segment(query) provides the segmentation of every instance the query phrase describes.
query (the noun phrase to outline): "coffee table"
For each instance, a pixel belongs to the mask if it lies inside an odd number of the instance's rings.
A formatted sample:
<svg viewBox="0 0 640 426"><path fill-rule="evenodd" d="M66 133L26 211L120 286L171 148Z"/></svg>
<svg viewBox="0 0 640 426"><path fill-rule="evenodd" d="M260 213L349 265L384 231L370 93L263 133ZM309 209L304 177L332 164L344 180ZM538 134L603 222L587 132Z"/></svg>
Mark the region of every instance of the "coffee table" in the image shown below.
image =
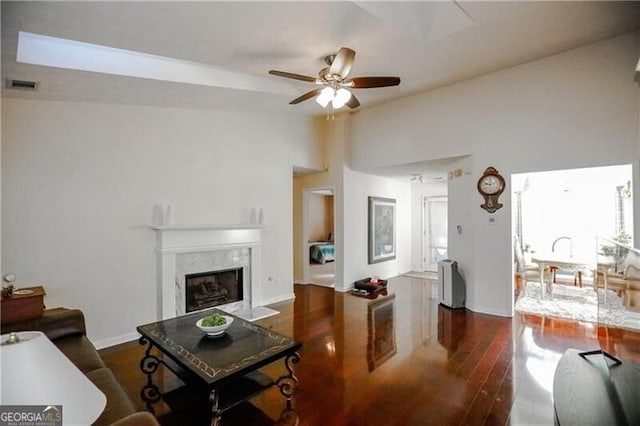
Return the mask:
<svg viewBox="0 0 640 426"><path fill-rule="evenodd" d="M222 413L237 404L250 398L274 385L278 386L287 401L287 409L291 411L291 400L298 386L298 380L294 374L293 365L299 362L298 350L303 346L292 339L240 318L214 308L187 315L139 326L137 330L141 335L139 343L147 346L144 357L140 362L140 368L147 377L147 381L140 394L152 413L154 404L164 397L153 380L153 375L162 363L184 382L193 400L209 401L212 425L219 424ZM232 316L235 320L222 336L211 338L195 326L197 319L216 313ZM257 369L283 358L287 374L274 380ZM151 352L154 347L165 356L159 357Z"/></svg>

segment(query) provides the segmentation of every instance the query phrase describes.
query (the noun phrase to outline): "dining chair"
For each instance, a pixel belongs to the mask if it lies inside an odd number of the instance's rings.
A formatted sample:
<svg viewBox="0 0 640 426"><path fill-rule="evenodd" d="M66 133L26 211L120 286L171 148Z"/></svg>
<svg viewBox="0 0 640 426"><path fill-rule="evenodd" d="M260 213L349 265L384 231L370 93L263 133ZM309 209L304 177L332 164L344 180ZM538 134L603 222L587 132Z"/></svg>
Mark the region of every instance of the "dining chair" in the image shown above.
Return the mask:
<svg viewBox="0 0 640 426"><path fill-rule="evenodd" d="M607 289L614 291L620 296L626 309L640 311L640 266L638 257L630 251L623 261L618 267L622 269L622 273L616 272L615 263L612 261L599 263L594 280L594 288L605 288L605 279Z"/></svg>
<svg viewBox="0 0 640 426"><path fill-rule="evenodd" d="M539 282L540 280L540 273L539 264L531 262L530 263L526 262L523 252L521 244L517 235L514 238L514 251L516 259L517 273L526 290L526 285L529 280ZM543 282L548 281L550 286L552 276L549 268L545 268L543 272ZM544 293L544 284L541 282L541 297Z"/></svg>

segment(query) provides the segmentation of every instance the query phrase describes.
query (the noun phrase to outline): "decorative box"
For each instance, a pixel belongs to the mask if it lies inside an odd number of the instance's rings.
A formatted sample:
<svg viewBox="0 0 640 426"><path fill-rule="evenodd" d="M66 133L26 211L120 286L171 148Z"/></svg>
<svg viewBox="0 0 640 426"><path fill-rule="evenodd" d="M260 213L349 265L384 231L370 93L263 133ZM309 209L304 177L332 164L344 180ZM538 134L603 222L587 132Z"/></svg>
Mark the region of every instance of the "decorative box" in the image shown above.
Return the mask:
<svg viewBox="0 0 640 426"><path fill-rule="evenodd" d="M372 282L370 277L355 282L354 285L355 289L364 290L369 292L373 292L381 290L387 287L387 280L379 279L376 283Z"/></svg>

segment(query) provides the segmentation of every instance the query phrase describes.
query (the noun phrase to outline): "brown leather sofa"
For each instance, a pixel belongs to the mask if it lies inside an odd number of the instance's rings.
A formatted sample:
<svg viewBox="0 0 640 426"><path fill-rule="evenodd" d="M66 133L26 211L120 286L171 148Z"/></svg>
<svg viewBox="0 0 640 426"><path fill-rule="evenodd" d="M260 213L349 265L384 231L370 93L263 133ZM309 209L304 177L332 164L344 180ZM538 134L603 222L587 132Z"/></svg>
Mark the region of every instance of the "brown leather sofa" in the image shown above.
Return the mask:
<svg viewBox="0 0 640 426"><path fill-rule="evenodd" d="M155 426L160 425L153 415L147 412L137 412L129 396L110 370L106 366L93 345L86 336L84 316L81 311L63 308L47 309L41 318L3 325L2 334L18 331L25 331L30 330L41 331L105 394L107 401L106 406L103 412L93 425L103 425L122 426L128 425L145 426Z"/></svg>

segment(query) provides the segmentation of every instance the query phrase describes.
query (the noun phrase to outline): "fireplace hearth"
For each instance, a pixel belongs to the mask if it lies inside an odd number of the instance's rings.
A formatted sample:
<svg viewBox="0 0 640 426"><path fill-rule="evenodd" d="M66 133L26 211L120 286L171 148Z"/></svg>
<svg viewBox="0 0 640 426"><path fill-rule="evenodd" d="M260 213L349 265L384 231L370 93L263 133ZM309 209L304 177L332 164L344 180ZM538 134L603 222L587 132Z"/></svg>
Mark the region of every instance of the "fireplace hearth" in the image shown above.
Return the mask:
<svg viewBox="0 0 640 426"><path fill-rule="evenodd" d="M209 272L185 275L185 300L186 304L185 309L187 313L212 307L231 303L243 300L243 267L230 269L213 271Z"/></svg>

